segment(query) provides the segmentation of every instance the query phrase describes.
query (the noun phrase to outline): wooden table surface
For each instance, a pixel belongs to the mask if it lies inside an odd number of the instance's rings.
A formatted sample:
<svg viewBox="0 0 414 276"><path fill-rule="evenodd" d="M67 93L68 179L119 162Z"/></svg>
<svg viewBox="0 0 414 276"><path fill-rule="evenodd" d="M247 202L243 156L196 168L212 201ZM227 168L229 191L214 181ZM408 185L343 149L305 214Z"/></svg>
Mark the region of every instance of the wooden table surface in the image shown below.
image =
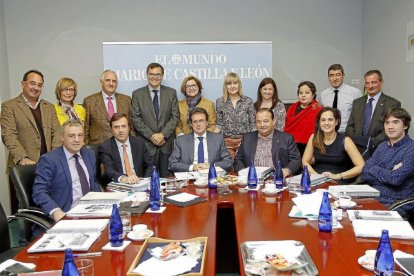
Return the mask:
<svg viewBox="0 0 414 276"><path fill-rule="evenodd" d="M217 208L233 208L234 212L238 245L247 241L278 240L297 240L303 243L321 275L372 275L372 272L366 271L358 264L357 259L364 254L365 250L376 249L379 239L363 238L355 238L351 223L345 213L342 221L343 229L334 229L332 233L319 233L316 220L312 222L304 219L292 219L287 216L293 204L291 199L295 196L286 191L276 196L266 196L261 192L246 191L235 186L231 187L234 192L228 195L221 195L213 190L203 189L196 189L191 183L187 189L192 192L200 193L208 196L208 201L185 207L180 207L169 205L162 214L146 214L132 217L132 224L144 223L154 232L154 236L166 239L187 239L204 236L208 238L207 254L204 275L215 275L215 265ZM95 271L95 275L125 275L143 243L134 241L122 252L104 251L101 257L93 257ZM63 253L43 253L27 254L27 247L15 258L20 261L35 263L37 266L36 271L61 269L63 262ZM414 254L414 241L391 239L393 250L397 249ZM357 209L385 209L382 205L373 199L357 199ZM107 229L88 252L98 252L108 241ZM244 275L241 256L239 251L240 274Z"/></svg>

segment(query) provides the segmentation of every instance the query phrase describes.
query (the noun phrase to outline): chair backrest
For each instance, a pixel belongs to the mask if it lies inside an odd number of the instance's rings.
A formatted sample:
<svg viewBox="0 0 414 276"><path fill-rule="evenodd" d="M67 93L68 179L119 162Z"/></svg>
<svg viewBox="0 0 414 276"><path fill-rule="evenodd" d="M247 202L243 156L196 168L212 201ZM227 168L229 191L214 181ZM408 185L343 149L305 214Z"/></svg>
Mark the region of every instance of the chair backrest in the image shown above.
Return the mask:
<svg viewBox="0 0 414 276"><path fill-rule="evenodd" d="M10 168L10 177L14 185L19 202L19 208L27 208L30 206L36 206L33 201L32 196L32 189L35 179L36 165L17 165Z"/></svg>
<svg viewBox="0 0 414 276"><path fill-rule="evenodd" d="M1 253L11 248L10 240L9 235L8 222L7 217L3 208L2 204L0 202L0 237L4 237L0 239L0 253Z"/></svg>
<svg viewBox="0 0 414 276"><path fill-rule="evenodd" d="M103 171L101 167L102 167L99 157L98 149L99 145L100 144L90 144L85 146L86 148L91 150L94 151L96 160L96 176L97 180L101 185L102 183L102 173Z"/></svg>

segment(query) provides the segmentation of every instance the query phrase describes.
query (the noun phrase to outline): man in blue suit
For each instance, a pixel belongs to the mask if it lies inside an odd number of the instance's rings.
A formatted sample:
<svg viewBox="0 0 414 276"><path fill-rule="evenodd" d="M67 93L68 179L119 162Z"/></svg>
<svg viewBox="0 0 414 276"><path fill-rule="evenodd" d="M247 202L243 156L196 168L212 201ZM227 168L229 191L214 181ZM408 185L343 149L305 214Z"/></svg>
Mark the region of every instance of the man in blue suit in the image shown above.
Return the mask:
<svg viewBox="0 0 414 276"><path fill-rule="evenodd" d="M99 185L96 181L96 162L94 152L83 147L84 143L84 130L81 122L74 120L67 120L62 127L62 136L63 146L41 156L36 169L36 176L33 188L33 201L42 209L44 213L51 216L56 222L66 215L64 214L76 205L81 197L90 191L100 191Z"/></svg>
<svg viewBox="0 0 414 276"><path fill-rule="evenodd" d="M227 171L232 170L232 160L225 145L223 135L207 131L208 123L208 114L206 110L202 108L196 107L189 113L193 133L182 135L176 138L175 144L169 160L168 169L173 172L177 172L196 171L196 170L208 168L209 164L213 162L218 166Z"/></svg>

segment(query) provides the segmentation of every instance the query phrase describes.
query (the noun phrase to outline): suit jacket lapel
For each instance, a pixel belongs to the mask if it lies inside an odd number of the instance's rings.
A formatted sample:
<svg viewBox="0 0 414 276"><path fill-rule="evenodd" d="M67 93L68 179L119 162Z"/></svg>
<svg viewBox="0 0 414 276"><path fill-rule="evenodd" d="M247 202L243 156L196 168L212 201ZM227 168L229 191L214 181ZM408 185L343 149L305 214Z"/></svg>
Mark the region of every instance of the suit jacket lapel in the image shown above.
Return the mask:
<svg viewBox="0 0 414 276"><path fill-rule="evenodd" d="M111 145L112 149L111 150L113 154L115 165L116 163L117 170L123 173L123 168L122 159L119 152L118 146L116 142L114 137L112 137L111 140ZM130 141L131 146L132 148L131 138ZM132 149L131 147L131 150L133 153ZM134 157L134 154L133 155Z"/></svg>
<svg viewBox="0 0 414 276"><path fill-rule="evenodd" d="M23 113L29 120L35 129L39 132L38 128L37 127L36 123L34 119L34 117L30 110L30 107L28 107L23 97L24 96L20 96L20 97L18 100L18 105L20 109Z"/></svg>
<svg viewBox="0 0 414 276"><path fill-rule="evenodd" d="M149 109L155 120L157 120L155 112L153 105L153 101L152 100L149 86L147 86L147 90L144 93L143 97L146 102L147 102L146 105L149 106ZM160 97L161 93L159 90L159 95ZM160 111L161 113L161 108Z"/></svg>
<svg viewBox="0 0 414 276"><path fill-rule="evenodd" d="M251 156L249 156L249 159L251 163L251 160L254 160L255 156L256 149L258 140L258 135L259 135L258 131L256 131L254 136L253 137L252 143L251 146ZM250 166L250 162L248 165L249 166Z"/></svg>
<svg viewBox="0 0 414 276"><path fill-rule="evenodd" d="M102 96L102 92L98 94L97 97L96 105L97 107L108 121L110 120L106 107L104 100Z"/></svg>
<svg viewBox="0 0 414 276"><path fill-rule="evenodd" d="M370 131L373 127L373 124L377 123L379 121L373 119L376 118L380 118L382 115L384 111L384 107L385 101L384 93L382 93L378 100L371 118L369 129Z"/></svg>
<svg viewBox="0 0 414 276"><path fill-rule="evenodd" d="M213 140L212 136L208 131L207 134L207 142L208 158L210 163L214 162L215 159L216 147L215 141Z"/></svg>
<svg viewBox="0 0 414 276"><path fill-rule="evenodd" d="M161 117L168 101L167 93L163 92L160 92L164 90L163 87L164 86L160 86L160 90L159 94L160 98L160 105L159 112L160 116L159 120L161 120Z"/></svg>
<svg viewBox="0 0 414 276"><path fill-rule="evenodd" d="M66 156L63 149L63 145L59 150L59 160L66 176L68 185L70 186L69 189L71 198L73 197L72 190L72 180L69 168L69 165L66 159Z"/></svg>
<svg viewBox="0 0 414 276"><path fill-rule="evenodd" d="M93 177L90 177L95 175L95 169L93 168L92 167L91 161L87 155L86 154L84 149L81 149L80 153L85 164L87 168L88 172L90 185L92 185ZM92 191L92 188L91 189Z"/></svg>

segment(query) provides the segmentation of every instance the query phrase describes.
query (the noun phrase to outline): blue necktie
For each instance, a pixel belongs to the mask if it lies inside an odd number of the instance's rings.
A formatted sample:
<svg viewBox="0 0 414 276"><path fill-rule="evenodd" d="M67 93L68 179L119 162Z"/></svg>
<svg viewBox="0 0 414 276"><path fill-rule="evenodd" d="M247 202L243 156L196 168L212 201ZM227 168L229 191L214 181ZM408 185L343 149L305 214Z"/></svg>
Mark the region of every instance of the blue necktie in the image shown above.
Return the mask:
<svg viewBox="0 0 414 276"><path fill-rule="evenodd" d="M334 92L335 95L334 96L333 105L332 103L332 108L338 109L337 108L338 100L338 94L339 90L335 89Z"/></svg>
<svg viewBox="0 0 414 276"><path fill-rule="evenodd" d="M198 137L199 141L198 150L198 163L204 163L204 150L203 141L203 137Z"/></svg>
<svg viewBox="0 0 414 276"><path fill-rule="evenodd" d="M79 179L81 186L83 196L84 195L88 193L90 189L88 181L84 170L79 161L79 156L78 154L74 154L73 156L75 159L76 169L78 173Z"/></svg>
<svg viewBox="0 0 414 276"><path fill-rule="evenodd" d="M158 94L157 95L158 91L159 90L152 90L154 93L153 102L154 110L156 115L157 121L159 117L159 109Z"/></svg>
<svg viewBox="0 0 414 276"><path fill-rule="evenodd" d="M371 97L366 105L364 116L363 127L363 134L364 136L368 135L369 127L370 124L373 107L372 103L374 99L372 98Z"/></svg>

